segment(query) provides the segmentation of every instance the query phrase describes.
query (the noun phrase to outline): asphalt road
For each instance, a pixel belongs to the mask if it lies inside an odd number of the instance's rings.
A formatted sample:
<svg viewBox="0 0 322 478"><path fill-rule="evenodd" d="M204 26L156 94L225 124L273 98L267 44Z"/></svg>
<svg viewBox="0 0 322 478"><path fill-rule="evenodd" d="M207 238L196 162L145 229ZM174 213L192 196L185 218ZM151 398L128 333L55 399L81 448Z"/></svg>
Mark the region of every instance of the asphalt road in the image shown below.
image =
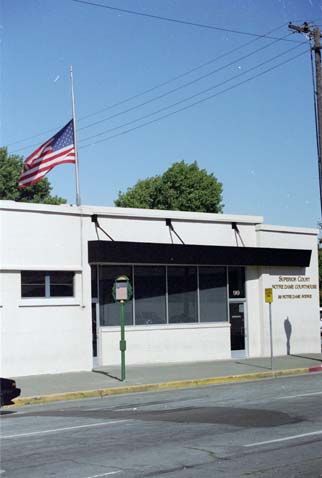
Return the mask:
<svg viewBox="0 0 322 478"><path fill-rule="evenodd" d="M322 474L322 373L244 383L162 391L57 403L53 404L3 409L1 413L1 453L0 476L4 478L45 478L49 477L70 478L94 478L116 476L123 478L135 477L196 478L272 478L319 478Z"/></svg>

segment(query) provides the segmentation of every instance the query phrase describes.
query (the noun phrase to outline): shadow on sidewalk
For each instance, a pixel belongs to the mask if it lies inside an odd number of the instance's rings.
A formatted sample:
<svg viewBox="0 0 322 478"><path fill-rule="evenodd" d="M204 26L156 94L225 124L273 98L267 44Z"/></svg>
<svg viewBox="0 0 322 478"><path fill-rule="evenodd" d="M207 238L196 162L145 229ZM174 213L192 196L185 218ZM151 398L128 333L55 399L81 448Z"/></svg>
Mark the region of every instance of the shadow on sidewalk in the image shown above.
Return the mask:
<svg viewBox="0 0 322 478"><path fill-rule="evenodd" d="M317 358L305 356L304 355L300 355L290 354L291 357L301 358L310 360L317 361L321 363L322 363L322 360Z"/></svg>
<svg viewBox="0 0 322 478"><path fill-rule="evenodd" d="M97 370L93 369L92 372L96 373L101 374L108 377L121 382L122 381L121 378L114 376L106 372L99 370Z"/></svg>
<svg viewBox="0 0 322 478"><path fill-rule="evenodd" d="M270 366L267 366L259 365L255 363L239 362L236 361L235 364L248 366L249 367L253 367L266 370L271 370Z"/></svg>

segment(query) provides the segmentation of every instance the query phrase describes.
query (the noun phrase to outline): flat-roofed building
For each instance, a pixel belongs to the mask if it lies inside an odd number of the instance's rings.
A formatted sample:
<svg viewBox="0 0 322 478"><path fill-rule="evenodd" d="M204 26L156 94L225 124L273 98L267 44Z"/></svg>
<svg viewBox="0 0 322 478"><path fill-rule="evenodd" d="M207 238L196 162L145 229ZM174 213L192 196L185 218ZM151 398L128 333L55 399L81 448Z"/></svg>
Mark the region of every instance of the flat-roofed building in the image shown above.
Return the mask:
<svg viewBox="0 0 322 478"><path fill-rule="evenodd" d="M120 337L119 304L114 301L112 290L115 279L121 274L129 277L134 296L125 305L127 352L127 364L160 363L215 360L241 356L270 356L269 307L265 300L265 288L272 288L273 296L272 311L274 355L320 352L319 297L317 248L317 229L264 225L262 217L90 206L56 206L0 201L0 278L1 376L14 376L87 370L99 365L115 365L120 363L119 341Z"/></svg>

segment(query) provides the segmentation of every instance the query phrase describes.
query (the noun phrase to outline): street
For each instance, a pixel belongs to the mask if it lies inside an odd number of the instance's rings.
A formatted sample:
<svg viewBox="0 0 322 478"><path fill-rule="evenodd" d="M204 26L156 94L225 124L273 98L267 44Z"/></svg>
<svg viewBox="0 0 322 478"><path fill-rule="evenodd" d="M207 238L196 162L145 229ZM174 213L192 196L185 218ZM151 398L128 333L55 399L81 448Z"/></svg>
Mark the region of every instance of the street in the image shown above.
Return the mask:
<svg viewBox="0 0 322 478"><path fill-rule="evenodd" d="M276 477L299 478L320 478L322 471L322 373L311 374L241 383L194 388L141 393L32 406L4 408L1 412L1 457L0 474L5 478L45 478L50 477L67 478L96 478L116 475L121 478L140 477L193 478L236 477L267 478Z"/></svg>

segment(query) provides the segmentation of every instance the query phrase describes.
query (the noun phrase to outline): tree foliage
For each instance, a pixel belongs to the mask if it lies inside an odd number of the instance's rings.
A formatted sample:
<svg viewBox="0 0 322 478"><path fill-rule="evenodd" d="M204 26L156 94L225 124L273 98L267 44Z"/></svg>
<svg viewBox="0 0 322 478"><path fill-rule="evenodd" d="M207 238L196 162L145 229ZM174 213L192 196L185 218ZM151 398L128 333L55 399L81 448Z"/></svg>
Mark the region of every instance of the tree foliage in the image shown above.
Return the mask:
<svg viewBox="0 0 322 478"><path fill-rule="evenodd" d="M222 196L222 185L213 174L199 168L197 162L190 164L181 161L173 164L163 175L151 177L143 180L139 180L133 187L127 189L125 193L119 192L119 196L114 202L116 206L122 207L152 209L173 210L218 213L223 211Z"/></svg>
<svg viewBox="0 0 322 478"><path fill-rule="evenodd" d="M61 204L66 203L66 200L57 196L51 196L52 187L47 178L44 178L35 184L21 189L18 188L19 177L23 166L23 158L16 155L9 155L6 148L2 147L0 150L0 200L11 200L19 202L26 202L52 204Z"/></svg>

